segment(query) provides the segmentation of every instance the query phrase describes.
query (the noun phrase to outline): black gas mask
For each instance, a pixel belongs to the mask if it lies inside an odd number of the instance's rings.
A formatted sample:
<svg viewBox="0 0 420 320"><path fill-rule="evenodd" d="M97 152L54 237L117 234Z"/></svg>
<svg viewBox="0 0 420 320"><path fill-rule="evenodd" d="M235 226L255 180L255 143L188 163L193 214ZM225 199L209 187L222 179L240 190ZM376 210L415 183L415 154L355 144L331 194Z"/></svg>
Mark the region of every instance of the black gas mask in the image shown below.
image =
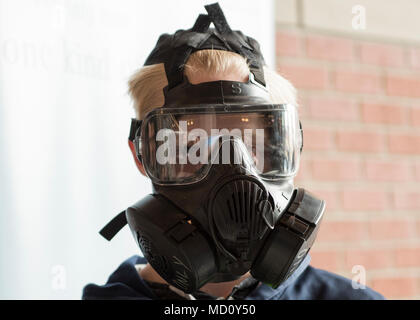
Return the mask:
<svg viewBox="0 0 420 320"><path fill-rule="evenodd" d="M300 264L313 244L324 212L325 203L304 190L293 186L293 179L297 172L303 144L301 127L295 106L287 104L273 104L266 89L263 68L264 62L257 42L238 31L231 31L218 4L206 6L207 15L200 15L192 30L178 30L174 35L162 35L145 64L164 63L169 85L164 88L165 105L148 113L143 120L132 119L129 140L153 185L153 192L118 215L100 233L109 240L128 222L135 239L147 260L164 280L187 293L192 293L207 283L234 280L249 271L255 279L275 287L287 279ZM248 82L216 81L192 85L183 75L183 66L192 52L209 48L236 52L248 59L250 71ZM212 21L216 29L208 28Z"/></svg>

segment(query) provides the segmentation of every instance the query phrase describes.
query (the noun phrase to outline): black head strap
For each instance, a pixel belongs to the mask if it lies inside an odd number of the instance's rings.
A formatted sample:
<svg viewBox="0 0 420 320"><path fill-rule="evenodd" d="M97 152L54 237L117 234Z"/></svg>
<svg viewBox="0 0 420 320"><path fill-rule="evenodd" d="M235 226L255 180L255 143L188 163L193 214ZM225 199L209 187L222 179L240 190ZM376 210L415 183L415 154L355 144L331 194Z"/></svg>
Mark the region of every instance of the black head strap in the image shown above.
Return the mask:
<svg viewBox="0 0 420 320"><path fill-rule="evenodd" d="M102 228L99 232L103 237L109 241L127 224L126 214L125 210L121 212L109 222L106 226Z"/></svg>
<svg viewBox="0 0 420 320"><path fill-rule="evenodd" d="M225 17L223 12L220 7L221 6L217 3L209 5L206 5L205 8L211 20L217 29L219 33L223 35L229 33L233 32L232 31Z"/></svg>
<svg viewBox="0 0 420 320"><path fill-rule="evenodd" d="M214 49L235 52L246 58L256 81L265 87L264 71L263 71L264 59L260 51L258 42L250 37L245 36L241 31L233 31L230 27L218 3L206 5L207 15L203 14L199 15L193 27L188 30L178 30L174 35L165 34L161 35L154 49L146 60L145 65L164 63L166 73L168 81L168 89L170 90L180 84L184 81L184 66L191 54L196 51L206 49ZM209 28L212 21L216 29Z"/></svg>
<svg viewBox="0 0 420 320"><path fill-rule="evenodd" d="M211 21L211 20L208 15L202 14L200 14L195 23L192 29L193 32L198 32L202 33L206 32L209 28Z"/></svg>
<svg viewBox="0 0 420 320"><path fill-rule="evenodd" d="M143 120L138 120L134 118L132 118L131 121L131 123L129 135L128 139L131 141L134 141L136 136L137 130L141 127L142 121Z"/></svg>

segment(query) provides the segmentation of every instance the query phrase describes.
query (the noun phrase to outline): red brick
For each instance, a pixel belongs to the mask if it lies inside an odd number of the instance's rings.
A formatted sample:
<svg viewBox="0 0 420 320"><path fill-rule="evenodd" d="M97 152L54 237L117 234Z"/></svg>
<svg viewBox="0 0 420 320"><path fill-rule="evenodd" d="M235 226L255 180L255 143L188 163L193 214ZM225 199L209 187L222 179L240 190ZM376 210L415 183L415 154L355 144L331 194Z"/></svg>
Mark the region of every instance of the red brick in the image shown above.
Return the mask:
<svg viewBox="0 0 420 320"><path fill-rule="evenodd" d="M317 36L313 36L309 35L306 40L306 44L307 56L311 58L319 59L323 59L335 61L354 61L354 56L353 41L351 40L334 37Z"/></svg>
<svg viewBox="0 0 420 320"><path fill-rule="evenodd" d="M306 118L309 117L308 112L309 114L309 110L307 106L307 98L303 92L302 93L298 95L297 104L298 104L298 108L297 108L300 119Z"/></svg>
<svg viewBox="0 0 420 320"><path fill-rule="evenodd" d="M357 104L348 100L336 98L313 97L306 99L306 106L308 110L307 117L310 117L314 119L329 120L343 120L350 121L357 120L359 116L359 112Z"/></svg>
<svg viewBox="0 0 420 320"><path fill-rule="evenodd" d="M362 118L364 122L368 123L391 124L404 124L406 121L406 117L407 109L403 107L389 105L364 103L362 106Z"/></svg>
<svg viewBox="0 0 420 320"><path fill-rule="evenodd" d="M420 68L420 48L411 48L409 52L409 56L410 66L416 68Z"/></svg>
<svg viewBox="0 0 420 320"><path fill-rule="evenodd" d="M377 278L371 281L371 288L383 295L387 298L402 298L411 296L416 294L417 287L416 283L418 280L417 278L401 277L394 278Z"/></svg>
<svg viewBox="0 0 420 320"><path fill-rule="evenodd" d="M400 134L396 135L394 134L389 136L389 151L393 153L410 154L420 154L420 135Z"/></svg>
<svg viewBox="0 0 420 320"><path fill-rule="evenodd" d="M417 126L420 127L420 108L413 108L412 107L410 116L411 122L411 123L413 126Z"/></svg>
<svg viewBox="0 0 420 320"><path fill-rule="evenodd" d="M293 83L297 88L312 89L324 89L328 87L328 73L326 69L321 67L301 66L284 65L279 67L279 73Z"/></svg>
<svg viewBox="0 0 420 320"><path fill-rule="evenodd" d="M298 181L309 179L311 175L311 168L310 163L309 161L303 160L304 161L300 161L299 167L297 175L295 179Z"/></svg>
<svg viewBox="0 0 420 320"><path fill-rule="evenodd" d="M420 248L398 248L396 251L396 255L395 259L397 268L398 267L419 267L420 265Z"/></svg>
<svg viewBox="0 0 420 320"><path fill-rule="evenodd" d="M322 251L314 250L311 253L311 265L317 268L320 268L326 270L333 271L337 271L339 267L340 254L336 251L330 250L326 251Z"/></svg>
<svg viewBox="0 0 420 320"><path fill-rule="evenodd" d="M304 145L303 150L330 150L333 146L333 134L330 130L322 128L305 128L303 125L303 141Z"/></svg>
<svg viewBox="0 0 420 320"><path fill-rule="evenodd" d="M388 194L383 191L374 191L368 190L364 191L358 190L346 190L341 192L343 209L351 211L358 210L364 210L368 211L383 210L388 207Z"/></svg>
<svg viewBox="0 0 420 320"><path fill-rule="evenodd" d="M385 139L384 135L372 132L352 131L345 132L341 131L337 133L337 148L342 151L370 152L378 152L383 150L385 143Z"/></svg>
<svg viewBox="0 0 420 320"><path fill-rule="evenodd" d="M371 239L376 240L406 239L412 238L415 233L415 225L411 221L405 220L381 220L377 221L369 221L369 230Z"/></svg>
<svg viewBox="0 0 420 320"><path fill-rule="evenodd" d="M420 77L415 77L411 76L411 77L405 76L407 77L399 76L388 76L386 82L386 91L388 95L402 96L411 97L420 97Z"/></svg>
<svg viewBox="0 0 420 320"><path fill-rule="evenodd" d="M416 163L415 166L415 176L416 180L420 181L420 163Z"/></svg>
<svg viewBox="0 0 420 320"><path fill-rule="evenodd" d="M299 94L297 103L298 105L298 106L297 110L299 115L299 119L303 120L308 118L310 116L308 115L309 111L307 105L307 100L304 94L302 93L303 94Z"/></svg>
<svg viewBox="0 0 420 320"><path fill-rule="evenodd" d="M380 75L373 73L364 73L352 71L337 71L335 74L335 86L337 90L348 92L361 93L379 93L381 90L381 86Z"/></svg>
<svg viewBox="0 0 420 320"><path fill-rule="evenodd" d="M298 56L301 54L301 50L300 37L298 34L289 32L285 32L279 31L276 35L276 52L278 55L287 56Z"/></svg>
<svg viewBox="0 0 420 320"><path fill-rule="evenodd" d="M374 160L367 160L365 164L366 176L368 180L375 181L391 181L395 182L404 181L408 181L412 179L411 165L405 162Z"/></svg>
<svg viewBox="0 0 420 320"><path fill-rule="evenodd" d="M360 162L356 160L342 160L314 159L312 162L312 173L314 179L330 181L352 181L360 179Z"/></svg>
<svg viewBox="0 0 420 320"><path fill-rule="evenodd" d="M387 45L375 43L360 43L360 58L362 63L366 63L383 66L399 67L404 66L404 57L405 53L403 48L397 46Z"/></svg>
<svg viewBox="0 0 420 320"><path fill-rule="evenodd" d="M400 210L413 210L420 211L420 192L399 191L394 194L394 203L395 209Z"/></svg>
<svg viewBox="0 0 420 320"><path fill-rule="evenodd" d="M312 193L320 199L324 200L326 203L326 212L331 212L336 210L339 208L338 199L338 195L336 191L324 190L320 190L318 189Z"/></svg>
<svg viewBox="0 0 420 320"><path fill-rule="evenodd" d="M299 119L303 122L309 118L308 112L308 108L304 105L299 105L298 111L299 117Z"/></svg>
<svg viewBox="0 0 420 320"><path fill-rule="evenodd" d="M321 224L318 239L319 242L348 241L359 241L367 238L367 227L366 222L358 221L325 221Z"/></svg>
<svg viewBox="0 0 420 320"><path fill-rule="evenodd" d="M346 256L346 265L351 269L355 265L361 265L368 270L375 269L381 269L388 268L392 266L392 257L394 253L392 249L380 249L382 250L374 249L369 249L367 250L351 250L347 251Z"/></svg>

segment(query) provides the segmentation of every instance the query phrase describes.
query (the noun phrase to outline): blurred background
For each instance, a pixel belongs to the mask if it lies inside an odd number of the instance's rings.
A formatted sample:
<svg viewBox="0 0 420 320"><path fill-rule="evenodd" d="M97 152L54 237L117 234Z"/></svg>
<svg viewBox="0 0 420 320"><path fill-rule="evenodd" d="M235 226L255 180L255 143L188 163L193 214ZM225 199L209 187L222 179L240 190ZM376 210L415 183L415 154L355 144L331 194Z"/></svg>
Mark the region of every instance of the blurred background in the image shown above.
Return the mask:
<svg viewBox="0 0 420 320"><path fill-rule="evenodd" d="M203 5L215 1L65 0L0 0L0 299L79 299L84 285L90 282L102 284L124 259L140 253L127 227L109 243L97 233L113 216L151 191L149 182L137 172L127 146L130 119L134 114L127 92L127 79L144 62L160 34L191 27L199 13L205 13ZM312 265L362 281L391 299L420 299L420 61L420 21L416 15L420 10L420 2L413 0L387 2L376 0L280 0L250 1L219 0L232 28L241 30L259 41L268 65L275 68L298 88L305 144L297 183L328 201L326 215L312 253Z"/></svg>
<svg viewBox="0 0 420 320"><path fill-rule="evenodd" d="M276 51L278 71L294 83L299 90L300 110L304 132L304 150L297 184L313 191L327 201L326 216L312 251L312 265L353 278L359 274L359 265L364 267L367 285L380 292L388 298L403 299L420 299L420 21L418 17L420 2L415 0L386 1L374 0L277 0L276 5Z"/></svg>
<svg viewBox="0 0 420 320"><path fill-rule="evenodd" d="M103 284L121 262L133 255L141 253L126 226L110 243L97 233L110 219L151 191L149 181L138 172L129 150L127 141L133 109L127 91L127 81L131 74L142 65L162 33L191 28L200 13L205 13L204 4L215 1L65 0L0 0L0 284L0 299L80 299L83 286L90 282ZM254 1L244 0L239 7L235 1L220 1L231 26L241 30L259 40L269 62L274 68L275 48L274 1L267 1L257 7Z"/></svg>

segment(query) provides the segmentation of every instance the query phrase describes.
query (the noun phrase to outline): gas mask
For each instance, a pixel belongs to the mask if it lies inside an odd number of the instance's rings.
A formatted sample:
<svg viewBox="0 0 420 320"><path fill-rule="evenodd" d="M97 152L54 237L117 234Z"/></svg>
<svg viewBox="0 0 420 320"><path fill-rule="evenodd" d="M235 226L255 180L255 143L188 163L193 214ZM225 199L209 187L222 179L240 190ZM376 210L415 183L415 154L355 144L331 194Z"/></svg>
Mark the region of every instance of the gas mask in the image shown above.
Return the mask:
<svg viewBox="0 0 420 320"><path fill-rule="evenodd" d="M249 271L255 279L276 287L291 275L308 253L315 239L326 204L301 188L294 189L293 180L299 167L299 160L303 145L302 130L295 105L273 104L265 85L262 56L257 42L238 31L231 31L218 4L206 6L208 15L200 15L192 30L178 30L173 36L162 35L145 64L164 63L169 85L164 89L165 105L148 113L143 120L132 119L129 142L152 182L153 192L122 212L100 231L109 241L127 222L136 241L147 260L164 280L187 293L193 293L208 282L233 281ZM183 75L182 67L192 52L210 48L238 52L250 62L249 82L215 81L192 85ZM208 29L212 21L216 29Z"/></svg>

